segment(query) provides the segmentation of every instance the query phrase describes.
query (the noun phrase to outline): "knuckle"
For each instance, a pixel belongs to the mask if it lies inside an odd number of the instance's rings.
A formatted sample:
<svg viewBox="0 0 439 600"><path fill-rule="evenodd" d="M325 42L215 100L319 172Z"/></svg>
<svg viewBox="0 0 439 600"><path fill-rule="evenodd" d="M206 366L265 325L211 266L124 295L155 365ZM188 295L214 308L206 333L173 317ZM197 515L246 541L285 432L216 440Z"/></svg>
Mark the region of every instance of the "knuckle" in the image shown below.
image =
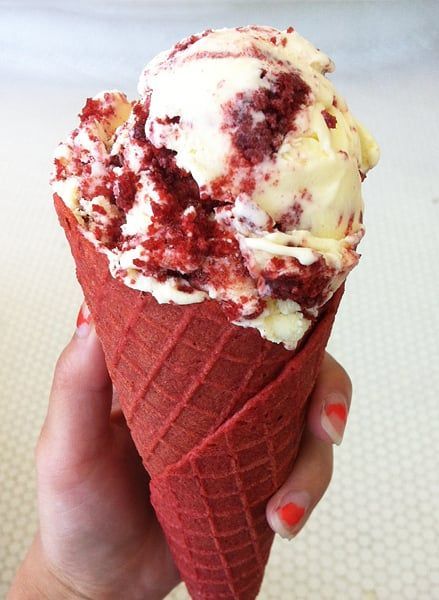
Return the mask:
<svg viewBox="0 0 439 600"><path fill-rule="evenodd" d="M53 484L56 480L58 475L61 462L59 453L56 448L56 444L46 425L44 425L41 431L34 451L36 472L39 485L43 482Z"/></svg>
<svg viewBox="0 0 439 600"><path fill-rule="evenodd" d="M344 380L344 384L350 395L352 394L352 381L349 375L345 369L342 365L339 365L340 373L340 377Z"/></svg>
<svg viewBox="0 0 439 600"><path fill-rule="evenodd" d="M45 423L41 430L36 444L34 450L34 455L37 471L41 470L47 460L47 456L49 455L50 451L48 447L47 427Z"/></svg>
<svg viewBox="0 0 439 600"><path fill-rule="evenodd" d="M334 381L334 383L341 386L347 392L349 399L352 394L352 381L348 373L344 367L331 355L327 354L326 357L326 370L327 376Z"/></svg>
<svg viewBox="0 0 439 600"><path fill-rule="evenodd" d="M54 388L65 388L71 379L74 367L74 363L71 352L69 350L69 346L63 350L55 365L53 381Z"/></svg>
<svg viewBox="0 0 439 600"><path fill-rule="evenodd" d="M325 489L328 487L332 479L333 473L333 463L332 459L328 461L322 478Z"/></svg>
<svg viewBox="0 0 439 600"><path fill-rule="evenodd" d="M332 447L328 446L325 444L321 453L316 463L315 468L316 475L321 486L324 491L330 484L332 478L333 472L333 454Z"/></svg>

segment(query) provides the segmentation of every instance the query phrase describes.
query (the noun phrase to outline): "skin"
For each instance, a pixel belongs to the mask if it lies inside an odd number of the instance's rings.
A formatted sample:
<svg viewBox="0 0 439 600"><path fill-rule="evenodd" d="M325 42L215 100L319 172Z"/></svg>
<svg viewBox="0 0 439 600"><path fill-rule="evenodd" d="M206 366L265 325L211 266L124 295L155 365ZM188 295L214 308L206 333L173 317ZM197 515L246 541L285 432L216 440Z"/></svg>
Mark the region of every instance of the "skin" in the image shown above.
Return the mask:
<svg viewBox="0 0 439 600"><path fill-rule="evenodd" d="M39 529L24 561L19 569L8 596L9 600L33 600L37 598L59 600L75 598L101 600L124 598L128 600L147 599L154 600L165 597L179 581L179 576L149 500L147 475L132 442L113 390L100 344L91 321L84 319L60 357L56 366L46 419L36 449L38 492ZM297 534L326 490L332 474L333 441L321 425L322 404L329 398L341 399L349 407L352 387L349 378L342 368L330 355L326 354L311 400L307 424L299 456L290 477L267 504L267 520L276 533L289 538ZM304 514L294 526L286 524L279 516L279 508L291 500L304 506Z"/></svg>

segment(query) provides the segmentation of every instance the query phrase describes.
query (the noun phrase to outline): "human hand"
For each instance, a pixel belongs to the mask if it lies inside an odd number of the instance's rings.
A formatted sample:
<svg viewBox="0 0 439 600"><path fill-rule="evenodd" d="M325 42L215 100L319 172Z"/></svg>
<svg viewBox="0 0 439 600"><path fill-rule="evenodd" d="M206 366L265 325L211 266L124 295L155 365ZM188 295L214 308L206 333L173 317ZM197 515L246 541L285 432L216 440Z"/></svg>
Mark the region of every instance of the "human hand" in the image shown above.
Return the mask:
<svg viewBox="0 0 439 600"><path fill-rule="evenodd" d="M119 598L130 600L163 598L178 582L179 576L149 500L148 478L133 444L121 412L114 397L102 350L85 305L80 313L77 332L61 356L56 367L47 416L37 447L37 464L40 529L11 589L11 600L46 598L89 598L93 600ZM307 428L293 472L288 480L267 504L267 518L273 530L289 538L300 530L328 486L332 469L332 441L340 442L352 390L346 372L327 354L311 399ZM332 426L328 416L329 406L329 416L336 414L338 418ZM326 399L326 413L322 407Z"/></svg>
<svg viewBox="0 0 439 600"><path fill-rule="evenodd" d="M57 600L64 598L151 600L162 598L178 583L179 576L149 500L149 480L129 434L124 418L115 400L102 349L91 321L89 311L84 304L79 315L76 333L61 355L56 366L47 415L37 446L36 455L38 492L39 532L11 590L11 599L45 598ZM30 585L34 592L27 592Z"/></svg>
<svg viewBox="0 0 439 600"><path fill-rule="evenodd" d="M330 482L333 466L333 444L341 444L351 400L352 388L350 379L346 372L334 358L326 353L311 397L305 430L298 455L291 474L287 480L268 502L266 511L267 519L272 529L284 538L291 539L303 528L311 513L324 494Z"/></svg>

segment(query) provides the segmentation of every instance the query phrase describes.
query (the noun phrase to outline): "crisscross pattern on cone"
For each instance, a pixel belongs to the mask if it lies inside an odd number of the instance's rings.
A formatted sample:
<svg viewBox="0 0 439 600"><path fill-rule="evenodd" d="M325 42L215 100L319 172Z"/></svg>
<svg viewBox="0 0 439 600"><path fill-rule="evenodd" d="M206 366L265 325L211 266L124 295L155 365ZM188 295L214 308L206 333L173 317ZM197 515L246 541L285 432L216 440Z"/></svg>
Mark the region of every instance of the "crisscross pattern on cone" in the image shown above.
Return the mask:
<svg viewBox="0 0 439 600"><path fill-rule="evenodd" d="M301 349L293 355L280 345L263 340L256 329L237 327L228 321L217 303L210 301L187 306L159 305L150 294L140 294L110 276L107 259L81 233L70 210L55 195L55 205L76 262L77 274L103 346L109 371L136 446L151 477L151 498L179 570L194 599L254 599L259 590L273 537L265 518L265 503L287 477L296 456L304 422L307 400L314 384L342 292L337 293Z"/></svg>

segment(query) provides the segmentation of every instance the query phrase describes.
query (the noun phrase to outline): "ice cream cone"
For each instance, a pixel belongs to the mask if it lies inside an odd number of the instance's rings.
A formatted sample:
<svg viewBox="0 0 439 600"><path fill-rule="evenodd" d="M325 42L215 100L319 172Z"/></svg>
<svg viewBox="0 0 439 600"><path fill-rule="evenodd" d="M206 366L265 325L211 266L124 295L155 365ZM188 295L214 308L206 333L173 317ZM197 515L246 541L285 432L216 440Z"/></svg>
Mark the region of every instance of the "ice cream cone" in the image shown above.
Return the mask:
<svg viewBox="0 0 439 600"><path fill-rule="evenodd" d="M257 596L274 536L265 519L265 503L287 477L297 454L304 423L307 401L314 384L343 290L337 292L299 350L294 353L263 339L256 329L238 327L229 322L217 303L208 301L187 306L159 305L152 296L130 289L110 275L106 256L83 236L72 213L55 194L55 206L76 263L77 274L104 350L108 367L136 446L151 477L151 498L178 567L192 597L196 599L251 599Z"/></svg>

